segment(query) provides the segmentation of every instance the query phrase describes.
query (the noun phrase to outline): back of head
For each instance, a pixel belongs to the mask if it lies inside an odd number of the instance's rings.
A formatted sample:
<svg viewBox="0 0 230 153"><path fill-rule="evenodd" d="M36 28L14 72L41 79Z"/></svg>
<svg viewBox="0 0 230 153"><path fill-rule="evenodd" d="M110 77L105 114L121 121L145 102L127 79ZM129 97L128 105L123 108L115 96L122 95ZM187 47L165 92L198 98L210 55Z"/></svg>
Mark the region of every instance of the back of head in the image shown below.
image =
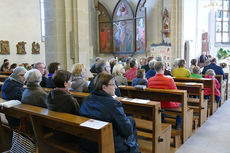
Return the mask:
<svg viewBox="0 0 230 153"><path fill-rule="evenodd" d="M163 61L158 61L154 64L154 68L157 73L159 73L163 70L165 65Z"/></svg>
<svg viewBox="0 0 230 153"><path fill-rule="evenodd" d="M100 57L96 57L95 60L96 63L98 61L103 59Z"/></svg>
<svg viewBox="0 0 230 153"><path fill-rule="evenodd" d="M178 63L178 66L179 68L184 67L185 63L185 60L184 59L180 59Z"/></svg>
<svg viewBox="0 0 230 153"><path fill-rule="evenodd" d="M215 77L216 74L215 73L213 69L208 69L205 74L205 76L210 76Z"/></svg>
<svg viewBox="0 0 230 153"><path fill-rule="evenodd" d="M48 67L48 72L51 73L55 73L55 71L57 71L59 69L60 63L56 62L52 62L54 63L50 63Z"/></svg>
<svg viewBox="0 0 230 153"><path fill-rule="evenodd" d="M61 88L65 88L65 87L64 83L72 80L72 75L69 71L63 70L59 70L57 71L56 71L52 77L52 79L56 87Z"/></svg>
<svg viewBox="0 0 230 153"><path fill-rule="evenodd" d="M152 59L153 61L153 56L150 56L146 59L148 60L148 64Z"/></svg>
<svg viewBox="0 0 230 153"><path fill-rule="evenodd" d="M150 61L149 64L149 68L152 70L154 70L154 65L156 62L156 60L154 59Z"/></svg>
<svg viewBox="0 0 230 153"><path fill-rule="evenodd" d="M106 62L108 62L104 60L100 60L96 62L95 68L97 73L100 73L104 71L105 70Z"/></svg>
<svg viewBox="0 0 230 153"><path fill-rule="evenodd" d="M113 75L120 75L121 73L121 69L125 68L121 65L123 64L116 64L113 68Z"/></svg>
<svg viewBox="0 0 230 153"><path fill-rule="evenodd" d="M155 60L158 61L162 61L162 57L160 55L156 57Z"/></svg>
<svg viewBox="0 0 230 153"><path fill-rule="evenodd" d="M71 73L76 76L81 76L83 68L84 68L84 64L76 63L72 66L72 68Z"/></svg>
<svg viewBox="0 0 230 153"><path fill-rule="evenodd" d="M17 66L16 62L15 64L14 62L12 65L11 63L10 69L15 69Z"/></svg>
<svg viewBox="0 0 230 153"><path fill-rule="evenodd" d="M117 60L113 58L113 59L109 61L111 62L109 62L111 67L115 67L113 66L116 65L118 61Z"/></svg>
<svg viewBox="0 0 230 153"><path fill-rule="evenodd" d="M24 76L24 74L28 71L23 67L16 67L13 71L13 73L9 76L15 79L17 81L21 83L23 83L20 77L21 75Z"/></svg>
<svg viewBox="0 0 230 153"><path fill-rule="evenodd" d="M192 73L196 74L200 74L200 68L197 66L196 66L192 69Z"/></svg>
<svg viewBox="0 0 230 153"><path fill-rule="evenodd" d="M216 58L212 58L211 61L211 63L216 63L216 61L217 63Z"/></svg>
<svg viewBox="0 0 230 153"><path fill-rule="evenodd" d="M139 78L144 78L145 70L143 69L139 69L137 72L136 77Z"/></svg>
<svg viewBox="0 0 230 153"><path fill-rule="evenodd" d="M108 86L110 80L113 79L113 76L109 74L105 73L101 72L103 73L98 74L95 79L94 84L94 89L97 91L101 91L102 90L102 86L104 85Z"/></svg>
<svg viewBox="0 0 230 153"><path fill-rule="evenodd" d="M4 59L3 63L9 62L9 60L8 59Z"/></svg>
<svg viewBox="0 0 230 153"><path fill-rule="evenodd" d="M134 68L137 63L136 64L136 59L132 59L130 63L130 67L133 68Z"/></svg>
<svg viewBox="0 0 230 153"><path fill-rule="evenodd" d="M27 71L24 76L27 82L27 85L29 83L33 83L40 84L40 83L42 80L42 75L39 70L35 69L33 69L28 71Z"/></svg>
<svg viewBox="0 0 230 153"><path fill-rule="evenodd" d="M130 64L130 63L132 59L132 57L128 57L126 60L126 64Z"/></svg>
<svg viewBox="0 0 230 153"><path fill-rule="evenodd" d="M197 63L197 60L196 59L192 59L191 61L191 65L195 65L196 67Z"/></svg>

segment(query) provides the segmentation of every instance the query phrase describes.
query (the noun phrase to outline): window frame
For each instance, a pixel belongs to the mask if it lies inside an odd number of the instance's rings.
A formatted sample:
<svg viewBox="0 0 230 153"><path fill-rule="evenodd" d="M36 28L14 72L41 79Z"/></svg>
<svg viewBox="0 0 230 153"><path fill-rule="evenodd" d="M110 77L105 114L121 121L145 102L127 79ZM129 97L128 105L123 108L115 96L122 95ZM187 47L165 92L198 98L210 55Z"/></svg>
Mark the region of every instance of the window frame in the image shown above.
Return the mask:
<svg viewBox="0 0 230 153"><path fill-rule="evenodd" d="M229 4L228 13L228 37L229 37L228 40L229 38L228 42L223 42L223 34L226 33L223 29L224 29L224 25L223 27L225 21L224 20L224 1L227 1L225 0L219 0L217 1L222 1L222 5L220 10L218 7L217 12L215 12L215 46L224 46L222 47L226 46L230 46L230 6ZM219 10L222 12L221 19L220 21L217 21L217 14ZM218 42L216 41L217 33L220 33L221 35L221 42ZM220 22L221 22L221 32L217 32L217 23ZM230 0L228 0L228 1L230 5Z"/></svg>
<svg viewBox="0 0 230 153"><path fill-rule="evenodd" d="M45 37L46 33L45 28L45 0L40 0L40 14L41 28L41 41L44 42L45 42Z"/></svg>

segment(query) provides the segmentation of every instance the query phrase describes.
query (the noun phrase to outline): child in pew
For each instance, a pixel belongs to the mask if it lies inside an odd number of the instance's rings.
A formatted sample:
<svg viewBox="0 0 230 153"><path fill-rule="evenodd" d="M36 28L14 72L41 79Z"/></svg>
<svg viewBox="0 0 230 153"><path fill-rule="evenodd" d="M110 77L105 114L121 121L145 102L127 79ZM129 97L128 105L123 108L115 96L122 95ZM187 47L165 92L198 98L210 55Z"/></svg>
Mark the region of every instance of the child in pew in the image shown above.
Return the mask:
<svg viewBox="0 0 230 153"><path fill-rule="evenodd" d="M148 82L145 77L145 70L144 69L140 69L137 71L136 78L135 77L132 81L132 86L140 85L144 85L147 86Z"/></svg>
<svg viewBox="0 0 230 153"><path fill-rule="evenodd" d="M214 70L210 69L208 69L205 74L205 78L208 78L215 79L215 86L214 84L215 88L215 100L217 104L220 100L221 98L220 89L219 91L220 87L220 84L218 80L216 79L215 78L215 74ZM211 88L205 88L204 93L204 94L207 100L210 96L211 94Z"/></svg>
<svg viewBox="0 0 230 153"><path fill-rule="evenodd" d="M202 75L200 75L200 68L197 66L195 66L194 68L193 66L192 73L190 76L190 78L202 78Z"/></svg>

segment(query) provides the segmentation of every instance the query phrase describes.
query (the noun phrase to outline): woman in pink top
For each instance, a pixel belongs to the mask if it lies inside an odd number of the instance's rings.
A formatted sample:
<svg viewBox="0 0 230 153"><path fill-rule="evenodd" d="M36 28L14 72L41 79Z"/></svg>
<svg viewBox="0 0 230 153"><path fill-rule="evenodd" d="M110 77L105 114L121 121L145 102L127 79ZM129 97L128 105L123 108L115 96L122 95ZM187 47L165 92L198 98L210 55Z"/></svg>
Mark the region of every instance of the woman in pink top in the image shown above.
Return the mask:
<svg viewBox="0 0 230 153"><path fill-rule="evenodd" d="M205 74L205 78L208 78L215 79L215 83L214 88L215 86L215 92L214 90L215 94L215 100L217 104L220 100L221 98L220 89L219 91L220 87L220 84L218 80L216 79L215 78L215 74L214 70L210 69L208 69ZM210 96L211 94L211 88L205 88L204 93L205 96Z"/></svg>

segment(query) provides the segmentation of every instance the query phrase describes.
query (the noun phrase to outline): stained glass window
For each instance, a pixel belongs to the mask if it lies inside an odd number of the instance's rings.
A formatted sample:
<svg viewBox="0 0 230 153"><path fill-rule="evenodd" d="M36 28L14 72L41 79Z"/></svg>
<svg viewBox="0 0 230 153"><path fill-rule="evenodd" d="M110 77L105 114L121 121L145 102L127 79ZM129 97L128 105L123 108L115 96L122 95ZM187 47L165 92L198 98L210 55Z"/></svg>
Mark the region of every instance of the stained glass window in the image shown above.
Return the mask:
<svg viewBox="0 0 230 153"><path fill-rule="evenodd" d="M230 37L229 28L230 23L229 16L229 9L230 11L229 2L230 0L218 0L218 5L219 3L218 9L216 13L216 43L226 44L230 44L229 37Z"/></svg>

